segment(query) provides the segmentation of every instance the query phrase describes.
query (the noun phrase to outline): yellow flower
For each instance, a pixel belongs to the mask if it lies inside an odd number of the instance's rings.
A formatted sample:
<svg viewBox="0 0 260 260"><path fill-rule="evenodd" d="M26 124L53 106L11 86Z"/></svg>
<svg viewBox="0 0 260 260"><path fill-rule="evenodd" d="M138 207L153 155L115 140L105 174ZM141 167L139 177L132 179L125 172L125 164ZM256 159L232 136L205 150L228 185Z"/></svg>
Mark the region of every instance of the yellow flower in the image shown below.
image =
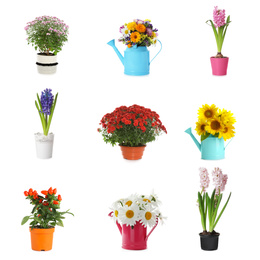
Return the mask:
<svg viewBox="0 0 260 260"><path fill-rule="evenodd" d="M137 25L135 22L131 22L127 24L127 28L131 31L134 31L136 29L136 25Z"/></svg>
<svg viewBox="0 0 260 260"><path fill-rule="evenodd" d="M223 123L226 124L233 124L237 121L236 120L233 116L233 113L230 112L232 111L228 111L224 109L222 109L222 112L219 108L219 114Z"/></svg>
<svg viewBox="0 0 260 260"><path fill-rule="evenodd" d="M140 34L137 32L133 32L130 37L131 41L135 43L139 42L141 38Z"/></svg>
<svg viewBox="0 0 260 260"><path fill-rule="evenodd" d="M147 19L145 19L144 22L149 21L147 22L151 22L151 20Z"/></svg>
<svg viewBox="0 0 260 260"><path fill-rule="evenodd" d="M136 26L136 30L139 32L144 33L146 31L146 27L142 24L137 24Z"/></svg>
<svg viewBox="0 0 260 260"><path fill-rule="evenodd" d="M197 121L196 123L196 127L195 129L198 134L198 135L202 136L200 135L206 134L206 130L205 128L207 124L207 121L203 119L199 119L198 123Z"/></svg>
<svg viewBox="0 0 260 260"><path fill-rule="evenodd" d="M205 130L209 133L213 135L214 135L223 131L224 129L223 123L222 122L218 116L215 116L215 117L211 119L208 121L208 125L206 125Z"/></svg>
<svg viewBox="0 0 260 260"><path fill-rule="evenodd" d="M233 125L229 124L225 126L224 127L223 131L219 133L219 138L223 137L224 140L226 141L226 140L231 138L234 137L235 132L234 131L235 127L234 129Z"/></svg>
<svg viewBox="0 0 260 260"><path fill-rule="evenodd" d="M199 119L203 119L208 120L206 119L211 119L218 115L217 113L218 109L214 104L210 106L206 104L204 105L200 108L199 109L198 111Z"/></svg>

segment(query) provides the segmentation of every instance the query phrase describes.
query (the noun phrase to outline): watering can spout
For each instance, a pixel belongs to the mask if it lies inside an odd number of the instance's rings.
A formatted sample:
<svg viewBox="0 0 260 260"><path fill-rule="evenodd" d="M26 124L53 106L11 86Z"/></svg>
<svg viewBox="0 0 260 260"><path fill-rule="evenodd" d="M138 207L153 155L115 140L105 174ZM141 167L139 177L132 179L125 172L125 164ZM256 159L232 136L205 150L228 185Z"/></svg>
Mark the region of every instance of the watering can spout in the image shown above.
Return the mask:
<svg viewBox="0 0 260 260"><path fill-rule="evenodd" d="M191 128L187 128L189 129L185 130L185 133L189 134L198 148L201 152L201 144L200 144L192 133Z"/></svg>
<svg viewBox="0 0 260 260"><path fill-rule="evenodd" d="M124 58L115 45L115 40L114 39L110 41L107 43L107 44L111 46L114 50L118 56L123 65L124 65Z"/></svg>

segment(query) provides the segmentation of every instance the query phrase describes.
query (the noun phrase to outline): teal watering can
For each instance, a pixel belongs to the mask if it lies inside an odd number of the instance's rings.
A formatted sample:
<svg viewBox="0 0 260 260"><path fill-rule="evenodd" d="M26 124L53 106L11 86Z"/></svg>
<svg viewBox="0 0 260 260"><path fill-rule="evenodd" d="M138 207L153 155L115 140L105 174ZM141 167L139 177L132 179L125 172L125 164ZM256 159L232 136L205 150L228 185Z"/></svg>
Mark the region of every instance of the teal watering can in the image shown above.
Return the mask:
<svg viewBox="0 0 260 260"><path fill-rule="evenodd" d="M185 132L190 135L193 140L201 152L201 159L208 160L217 160L224 159L225 157L225 149L232 139L228 142L226 146L224 145L224 141L223 137L221 138L216 137L212 135L211 135L207 138L200 143L202 144L200 144L192 133L191 130L191 128L188 128Z"/></svg>
<svg viewBox="0 0 260 260"><path fill-rule="evenodd" d="M118 56L120 60L124 66L124 72L126 75L137 76L148 75L150 70L150 64L154 59L160 52L162 48L162 44L159 40L161 47L159 51L154 58L150 61L150 57L149 52L146 46L141 46L133 45L135 46L128 48L128 46L124 52L124 58L122 55L119 51L115 45L115 41L114 39L107 43L107 44L111 46L114 50Z"/></svg>

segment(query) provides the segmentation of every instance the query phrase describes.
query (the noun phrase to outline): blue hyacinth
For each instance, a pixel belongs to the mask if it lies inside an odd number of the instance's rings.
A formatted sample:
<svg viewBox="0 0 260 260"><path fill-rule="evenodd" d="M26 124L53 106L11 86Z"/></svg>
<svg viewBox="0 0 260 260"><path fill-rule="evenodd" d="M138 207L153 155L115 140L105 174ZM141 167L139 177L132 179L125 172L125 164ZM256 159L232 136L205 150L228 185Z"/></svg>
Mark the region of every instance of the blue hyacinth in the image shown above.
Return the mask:
<svg viewBox="0 0 260 260"><path fill-rule="evenodd" d="M51 89L47 89L47 87L41 94L41 101L42 111L38 111L40 112L47 115L50 115L51 111L51 108L53 104L54 97L52 93L51 94L52 90Z"/></svg>

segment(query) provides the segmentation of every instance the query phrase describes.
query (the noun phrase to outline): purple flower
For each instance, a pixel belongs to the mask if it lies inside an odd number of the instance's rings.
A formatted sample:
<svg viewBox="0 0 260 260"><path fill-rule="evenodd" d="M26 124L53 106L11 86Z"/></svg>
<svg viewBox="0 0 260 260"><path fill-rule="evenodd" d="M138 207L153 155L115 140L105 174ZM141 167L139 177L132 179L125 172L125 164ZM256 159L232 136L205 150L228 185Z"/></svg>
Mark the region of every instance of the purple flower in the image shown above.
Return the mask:
<svg viewBox="0 0 260 260"><path fill-rule="evenodd" d="M152 32L153 32L151 28L148 28L147 27L146 32L148 36L152 36Z"/></svg>
<svg viewBox="0 0 260 260"><path fill-rule="evenodd" d="M41 94L41 101L42 111L38 111L41 113L48 115L50 115L51 109L53 102L54 97L52 93L51 94L52 90L51 89L47 89L47 87Z"/></svg>
<svg viewBox="0 0 260 260"><path fill-rule="evenodd" d="M122 31L121 31L124 27L124 25L120 27L119 32L122 33Z"/></svg>

